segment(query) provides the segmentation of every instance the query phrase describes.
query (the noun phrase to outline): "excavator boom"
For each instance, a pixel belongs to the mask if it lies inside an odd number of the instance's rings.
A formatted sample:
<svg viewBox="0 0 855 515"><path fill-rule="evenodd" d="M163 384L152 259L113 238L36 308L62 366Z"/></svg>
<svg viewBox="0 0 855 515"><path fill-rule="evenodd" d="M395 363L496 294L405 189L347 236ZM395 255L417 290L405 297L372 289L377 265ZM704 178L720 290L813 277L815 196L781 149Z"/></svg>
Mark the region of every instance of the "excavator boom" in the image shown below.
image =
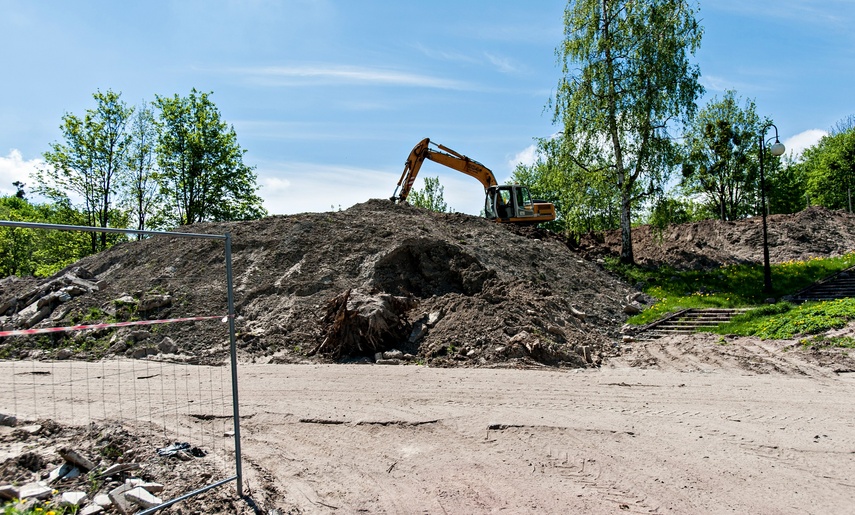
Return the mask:
<svg viewBox="0 0 855 515"><path fill-rule="evenodd" d="M443 145L433 143L426 137L415 146L408 157L402 174L391 200L400 203L405 202L411 190L417 175L426 158L475 178L483 185L486 196L485 209L486 217L493 220L521 224L535 224L556 219L554 205L544 201L531 199L527 188L517 185L507 185L499 186L492 171L482 164ZM431 149L432 144L437 150Z"/></svg>

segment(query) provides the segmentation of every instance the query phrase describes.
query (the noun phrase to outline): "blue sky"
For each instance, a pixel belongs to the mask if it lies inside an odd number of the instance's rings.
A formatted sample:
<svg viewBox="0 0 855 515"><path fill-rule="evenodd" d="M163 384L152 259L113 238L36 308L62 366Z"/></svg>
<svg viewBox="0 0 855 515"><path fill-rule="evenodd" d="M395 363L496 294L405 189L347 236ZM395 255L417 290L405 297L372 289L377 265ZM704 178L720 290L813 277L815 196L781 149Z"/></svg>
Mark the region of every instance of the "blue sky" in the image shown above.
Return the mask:
<svg viewBox="0 0 855 515"><path fill-rule="evenodd" d="M209 92L227 122L234 125L248 165L255 165L266 207L275 215L346 208L360 201L391 196L410 149L425 136L484 163L504 182L518 161L531 161L533 139L557 132L545 107L561 75L554 51L562 39L564 0L434 0L430 2L362 0L232 0L65 1L0 0L0 54L3 72L0 82L0 194L12 193L15 179L32 184L27 174L41 164L42 154L61 137L59 126L64 112L81 115L94 106L92 93L112 89L131 105L158 95L187 95L191 88ZM729 88L757 102L758 114L773 118L788 149L797 150L813 143L838 120L855 113L855 3L851 0L702 0L699 17L706 33L696 57L707 92L700 105ZM430 162L422 168L421 176L440 177L451 209L477 214L483 202L478 181Z"/></svg>

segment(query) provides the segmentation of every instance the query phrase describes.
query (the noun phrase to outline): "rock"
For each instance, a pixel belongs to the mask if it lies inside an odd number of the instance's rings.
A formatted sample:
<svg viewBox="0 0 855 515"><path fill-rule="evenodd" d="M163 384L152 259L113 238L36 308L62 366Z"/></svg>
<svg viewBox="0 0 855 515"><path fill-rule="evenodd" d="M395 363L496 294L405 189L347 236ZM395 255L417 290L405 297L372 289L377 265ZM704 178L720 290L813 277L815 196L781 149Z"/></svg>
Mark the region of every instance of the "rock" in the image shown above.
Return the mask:
<svg viewBox="0 0 855 515"><path fill-rule="evenodd" d="M635 338L632 336L628 335L624 335L622 338L623 343L630 343L635 341Z"/></svg>
<svg viewBox="0 0 855 515"><path fill-rule="evenodd" d="M132 489L127 484L122 484L110 491L108 495L112 505L121 513L124 515L129 515L134 512L134 508L131 504L125 497L124 493Z"/></svg>
<svg viewBox="0 0 855 515"><path fill-rule="evenodd" d="M579 310L572 306L570 306L570 313L576 318L582 321L585 321L587 314Z"/></svg>
<svg viewBox="0 0 855 515"><path fill-rule="evenodd" d="M83 492L75 491L70 492L65 492L61 495L61 499L60 504L64 506L79 506L82 502L88 498L87 494Z"/></svg>
<svg viewBox="0 0 855 515"><path fill-rule="evenodd" d="M151 355L155 355L159 352L156 348L152 347L142 347L140 348L132 349L128 352L130 352L130 356L134 359L142 359L147 357Z"/></svg>
<svg viewBox="0 0 855 515"><path fill-rule="evenodd" d="M382 353L384 359L402 359L404 355L402 351L396 349L392 349L392 350Z"/></svg>
<svg viewBox="0 0 855 515"><path fill-rule="evenodd" d="M36 483L29 483L20 487L19 492L19 499L44 499L49 498L52 494L52 488L41 482Z"/></svg>
<svg viewBox="0 0 855 515"><path fill-rule="evenodd" d="M136 486L138 486L153 494L159 493L164 490L164 485L159 483L149 482L143 482Z"/></svg>
<svg viewBox="0 0 855 515"><path fill-rule="evenodd" d="M152 334L148 331L144 330L137 330L132 332L128 335L128 339L132 340L135 342L139 342L150 338Z"/></svg>
<svg viewBox="0 0 855 515"><path fill-rule="evenodd" d="M80 475L80 469L71 463L66 462L49 473L48 482L51 483L61 479L72 479Z"/></svg>
<svg viewBox="0 0 855 515"><path fill-rule="evenodd" d="M776 303L776 299L772 297L768 297L770 298L766 298L764 302L767 304L774 304Z"/></svg>
<svg viewBox="0 0 855 515"><path fill-rule="evenodd" d="M149 294L140 299L138 309L141 312L147 312L170 306L172 303L172 297L169 295L153 295Z"/></svg>
<svg viewBox="0 0 855 515"><path fill-rule="evenodd" d="M87 269L81 266L78 266L71 269L71 273L75 276L82 279L89 281L96 279L91 272Z"/></svg>
<svg viewBox="0 0 855 515"><path fill-rule="evenodd" d="M634 315L640 313L641 313L641 309L638 305L634 303L630 303L623 307L623 312L628 315Z"/></svg>
<svg viewBox="0 0 855 515"><path fill-rule="evenodd" d="M133 305L137 303L137 300L133 296L129 295L125 295L113 300L112 303L117 306L122 305Z"/></svg>
<svg viewBox="0 0 855 515"><path fill-rule="evenodd" d="M0 488L0 499L12 500L13 499L18 499L20 495L19 489L12 485L2 485Z"/></svg>
<svg viewBox="0 0 855 515"><path fill-rule="evenodd" d="M60 456L67 462L77 466L86 471L92 470L97 466L93 462L83 456L75 450L67 448L59 449Z"/></svg>
<svg viewBox="0 0 855 515"><path fill-rule="evenodd" d="M626 296L626 300L628 303L632 303L639 302L643 297L643 293L641 292L634 292Z"/></svg>
<svg viewBox="0 0 855 515"><path fill-rule="evenodd" d="M376 360L375 363L379 365L397 365L401 364L401 361L397 359L379 359L381 360Z"/></svg>
<svg viewBox="0 0 855 515"><path fill-rule="evenodd" d="M15 427L17 424L17 417L10 415L0 414L0 426Z"/></svg>
<svg viewBox="0 0 855 515"><path fill-rule="evenodd" d="M430 327L434 326L441 318L441 313L437 311L438 312L433 312L428 315L428 318L426 324Z"/></svg>
<svg viewBox="0 0 855 515"><path fill-rule="evenodd" d="M427 324L420 322L415 323L411 332L407 340L411 343L416 343L426 334L428 326Z"/></svg>
<svg viewBox="0 0 855 515"><path fill-rule="evenodd" d="M14 297L0 303L0 315L4 314L8 311L13 310L17 305L18 299Z"/></svg>
<svg viewBox="0 0 855 515"><path fill-rule="evenodd" d="M159 351L165 354L174 354L178 353L178 347L171 338L165 337L158 345L157 347Z"/></svg>
<svg viewBox="0 0 855 515"><path fill-rule="evenodd" d="M163 503L161 499L155 496L142 487L136 487L124 493L125 498L135 504L145 509L151 508L159 505Z"/></svg>
<svg viewBox="0 0 855 515"><path fill-rule="evenodd" d="M108 495L104 494L99 494L94 497L93 502L97 505L103 507L109 507L112 503Z"/></svg>
<svg viewBox="0 0 855 515"><path fill-rule="evenodd" d="M104 508L97 504L90 504L82 509L82 510L78 512L78 515L96 515L104 512Z"/></svg>
<svg viewBox="0 0 855 515"><path fill-rule="evenodd" d="M19 326L26 329L31 327L46 318L51 314L52 310L50 306L46 306L39 308L36 302L28 306L18 313Z"/></svg>
<svg viewBox="0 0 855 515"><path fill-rule="evenodd" d="M66 360L73 356L74 354L71 350L67 348L64 348L57 351L55 357L58 360Z"/></svg>
<svg viewBox="0 0 855 515"><path fill-rule="evenodd" d="M379 361L384 359L383 354L383 352L376 352L374 356L375 362Z"/></svg>

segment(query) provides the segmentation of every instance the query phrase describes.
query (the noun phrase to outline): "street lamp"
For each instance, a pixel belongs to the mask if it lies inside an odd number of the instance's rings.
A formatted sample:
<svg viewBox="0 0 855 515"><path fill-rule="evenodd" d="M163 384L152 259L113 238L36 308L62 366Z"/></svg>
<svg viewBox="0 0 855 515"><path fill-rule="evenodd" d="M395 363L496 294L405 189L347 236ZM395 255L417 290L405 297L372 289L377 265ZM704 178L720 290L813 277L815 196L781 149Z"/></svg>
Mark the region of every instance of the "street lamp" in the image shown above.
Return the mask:
<svg viewBox="0 0 855 515"><path fill-rule="evenodd" d="M760 170L761 192L762 226L763 246L764 268L764 292L771 293L772 289L771 271L768 246L767 225L766 192L764 170L764 155L765 143L773 139L765 140L765 134L769 127L775 127L775 132L774 143L769 148L770 153L775 157L783 155L785 151L785 147L779 140L777 127L772 123L764 125L760 133Z"/></svg>

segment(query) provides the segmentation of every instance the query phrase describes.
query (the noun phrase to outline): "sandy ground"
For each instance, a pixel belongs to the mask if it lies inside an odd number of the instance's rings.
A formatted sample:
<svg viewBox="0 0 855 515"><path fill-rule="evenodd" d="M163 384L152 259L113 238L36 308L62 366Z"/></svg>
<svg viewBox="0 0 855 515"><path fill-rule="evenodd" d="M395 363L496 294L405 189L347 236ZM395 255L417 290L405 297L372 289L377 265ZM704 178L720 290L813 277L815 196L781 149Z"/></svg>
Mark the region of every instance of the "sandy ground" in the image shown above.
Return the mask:
<svg viewBox="0 0 855 515"><path fill-rule="evenodd" d="M266 513L344 513L851 513L855 487L855 374L805 370L802 374L758 373L730 367L688 371L637 368L618 363L598 370L435 369L417 366L341 365L243 365L239 368L244 488ZM158 383L180 396L194 373L202 382L221 373L217 369L163 366L155 371ZM109 381L122 374L106 373L106 388L94 385L72 390L56 387L36 401L48 407L51 395L61 398L59 405L101 395L114 402L118 394ZM199 424L165 410L152 410L152 421L174 427ZM82 364L68 364L52 369L58 383ZM5 407L10 364L0 363ZM26 394L15 401L19 412L34 409ZM133 392L141 407L151 387ZM211 431L219 431L218 413L211 413ZM213 400L208 408L201 402L199 410L221 410ZM54 407L57 419L72 416ZM137 368L133 373L138 379L147 376Z"/></svg>

